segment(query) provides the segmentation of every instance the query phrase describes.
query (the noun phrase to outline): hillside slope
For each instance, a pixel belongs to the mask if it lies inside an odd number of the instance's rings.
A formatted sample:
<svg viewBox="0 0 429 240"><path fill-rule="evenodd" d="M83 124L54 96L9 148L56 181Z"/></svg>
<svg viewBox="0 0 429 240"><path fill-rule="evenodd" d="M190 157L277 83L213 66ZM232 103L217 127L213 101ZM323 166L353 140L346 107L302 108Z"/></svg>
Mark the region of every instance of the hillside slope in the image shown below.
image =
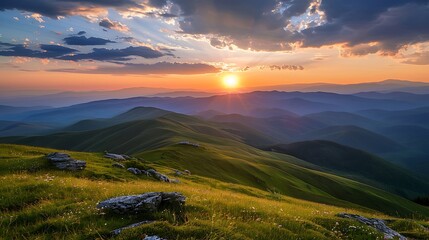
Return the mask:
<svg viewBox="0 0 429 240"><path fill-rule="evenodd" d="M0 210L5 214L0 217L0 230L4 239L91 239L110 238L110 232L115 229L148 219L156 222L125 230L115 239L140 239L145 235L157 235L163 238L188 240L197 239L263 240L282 239L295 239L299 238L325 240L342 238L375 240L383 238L381 234L375 230L352 220L337 217L337 213L346 212L387 220L390 227L410 237L424 239L429 235L418 228L429 225L421 220L402 219L384 215L374 211L344 202L345 208L314 203L284 196L241 185L222 182L192 174L191 176L179 176L180 183L176 184L163 183L144 176L136 176L123 169L112 167L113 160L104 158L99 153L68 152L72 157L85 160L87 164L86 169L80 172L67 172L54 169L45 158L45 154L60 150L0 144L0 175L3 183L0 187L2 194L0 201ZM157 191L169 192L174 191L182 193L187 197L185 206L187 218L187 223L179 222L171 211L164 211L149 215L129 215L120 217L101 213L95 209L97 203L108 198L126 195L133 195ZM172 168L151 163L155 159L149 159L143 164L171 176ZM401 202L406 206L409 202Z"/></svg>
<svg viewBox="0 0 429 240"><path fill-rule="evenodd" d="M334 173L366 183L377 186L384 189L388 189L397 194L409 197L414 198L423 193L429 194L429 184L417 178L407 171L383 159L360 150L341 145L333 142L325 141L308 141L306 142L300 142L284 145L276 145L268 148L269 150L294 156L310 163L317 165Z"/></svg>
<svg viewBox="0 0 429 240"><path fill-rule="evenodd" d="M392 140L384 136L368 130L359 127L353 126L332 126L326 128L307 133L300 137L301 140L326 140L335 142L340 144L345 145L363 150L372 153L377 154L400 151L404 149L404 147Z"/></svg>
<svg viewBox="0 0 429 240"><path fill-rule="evenodd" d="M370 186L330 174L314 168L310 169L303 166L300 160L287 155L265 152L244 144L239 137L217 128L215 124L203 121L197 118L179 114L170 114L159 118L129 122L98 130L68 133L62 133L38 137L16 138L2 138L0 142L6 142L51 147L59 149L99 152L107 150L118 153L128 153L160 165L181 169L188 169L198 175L215 179L225 182L247 185L267 191L280 193L288 196L323 203L344 206L351 204L378 210L393 215L425 214L429 211L405 199ZM200 144L200 148L178 143L182 141L188 141Z"/></svg>

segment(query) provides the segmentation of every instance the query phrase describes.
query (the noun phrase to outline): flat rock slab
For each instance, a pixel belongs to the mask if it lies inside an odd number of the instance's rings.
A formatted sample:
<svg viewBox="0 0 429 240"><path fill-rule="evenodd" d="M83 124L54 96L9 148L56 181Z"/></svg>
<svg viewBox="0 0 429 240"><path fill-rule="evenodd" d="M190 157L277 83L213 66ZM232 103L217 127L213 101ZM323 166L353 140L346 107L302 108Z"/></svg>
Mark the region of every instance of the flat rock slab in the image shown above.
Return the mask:
<svg viewBox="0 0 429 240"><path fill-rule="evenodd" d="M165 209L169 209L174 211L177 213L183 214L182 208L186 201L186 197L180 193L174 192L149 192L139 195L121 196L119 197L108 199L97 204L97 208L102 210L106 212L111 212L119 214L130 214L147 213L151 213Z"/></svg>
<svg viewBox="0 0 429 240"><path fill-rule="evenodd" d="M46 156L47 159L59 169L63 170L67 170L74 171L82 170L86 167L86 163L85 161L73 159L69 154L59 152L55 152L47 155Z"/></svg>
<svg viewBox="0 0 429 240"><path fill-rule="evenodd" d="M406 240L408 239L397 232L388 227L383 220L379 219L371 218L366 218L362 216L353 214L341 213L337 215L340 217L347 218L356 220L362 223L374 228L380 232L384 234L384 238L387 239L395 239Z"/></svg>

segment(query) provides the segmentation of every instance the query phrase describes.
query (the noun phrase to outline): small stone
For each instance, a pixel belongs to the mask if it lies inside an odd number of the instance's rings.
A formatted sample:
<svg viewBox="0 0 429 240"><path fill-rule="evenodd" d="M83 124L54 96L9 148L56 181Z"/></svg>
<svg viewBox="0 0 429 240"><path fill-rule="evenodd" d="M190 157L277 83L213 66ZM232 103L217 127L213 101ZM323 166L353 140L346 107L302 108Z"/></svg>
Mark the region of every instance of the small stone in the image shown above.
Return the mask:
<svg viewBox="0 0 429 240"><path fill-rule="evenodd" d="M105 153L104 157L119 161L122 161L131 159L131 157L127 155L121 154L117 154L105 152Z"/></svg>
<svg viewBox="0 0 429 240"><path fill-rule="evenodd" d="M112 164L113 167L120 168L124 169L125 167L123 164L117 163L116 162Z"/></svg>
<svg viewBox="0 0 429 240"><path fill-rule="evenodd" d="M155 236L147 236L142 240L167 240L158 236L154 235Z"/></svg>
<svg viewBox="0 0 429 240"><path fill-rule="evenodd" d="M180 171L175 169L172 171L174 171L174 175L178 176L182 176L184 174Z"/></svg>
<svg viewBox="0 0 429 240"><path fill-rule="evenodd" d="M170 179L165 175L160 173L153 169L149 169L148 171L147 169L147 173L151 175L150 176L154 177L154 178L163 182L170 182Z"/></svg>
<svg viewBox="0 0 429 240"><path fill-rule="evenodd" d="M176 183L176 184L180 183L180 180L176 179L172 179L171 178L170 183Z"/></svg>
<svg viewBox="0 0 429 240"><path fill-rule="evenodd" d="M135 175L141 175L142 173L143 172L139 169L135 168L129 168L126 170L134 174Z"/></svg>

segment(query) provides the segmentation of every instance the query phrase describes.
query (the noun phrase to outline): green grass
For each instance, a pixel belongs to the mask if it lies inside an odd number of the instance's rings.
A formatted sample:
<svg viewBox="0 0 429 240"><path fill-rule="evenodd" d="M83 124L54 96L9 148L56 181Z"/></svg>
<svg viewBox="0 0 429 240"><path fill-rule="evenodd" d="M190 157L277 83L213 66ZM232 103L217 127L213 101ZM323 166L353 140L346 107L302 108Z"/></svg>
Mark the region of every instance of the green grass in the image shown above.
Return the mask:
<svg viewBox="0 0 429 240"><path fill-rule="evenodd" d="M266 191L253 187L204 176L204 169L190 169L194 175L179 177L181 184L171 184L158 182L146 177L136 177L125 170L111 167L113 161L103 158L101 154L93 153L69 152L73 158L87 160L87 168L81 172L68 172L56 170L44 159L43 155L56 150L42 148L12 145L0 145L0 230L3 239L105 239L111 230L146 219L153 219L157 222L124 231L117 239L137 239L146 234L151 235L155 234L168 239L330 239L383 239L381 235L372 229L349 219L337 218L336 214L343 212L355 213L370 217L389 219L391 226L411 236L417 236L423 239L427 238L428 233L417 226L424 225L429 226L429 222L422 220L396 218L342 201L345 206L341 207L301 200L283 195L273 191ZM186 209L188 221L183 224L175 220L174 215L167 211L147 216L118 216L101 214L95 207L98 202L107 198L123 195L144 193L150 191L178 191L187 196ZM160 152L148 152L142 164L172 176L172 168L185 166L180 164L170 166L164 163L167 159L155 161L156 156ZM329 176L329 180L342 182L342 179ZM237 182L241 182L241 176L237 174ZM173 146L171 150L181 150ZM190 157L181 152L183 157ZM357 184L350 181L350 185Z"/></svg>
<svg viewBox="0 0 429 240"><path fill-rule="evenodd" d="M413 199L419 196L423 196L429 193L429 184L413 174L381 158L357 149L352 148L332 142L321 140L307 141L294 143L290 144L276 145L268 147L266 149L277 152L291 155L321 167L328 171L338 175L353 179L391 192L408 198Z"/></svg>

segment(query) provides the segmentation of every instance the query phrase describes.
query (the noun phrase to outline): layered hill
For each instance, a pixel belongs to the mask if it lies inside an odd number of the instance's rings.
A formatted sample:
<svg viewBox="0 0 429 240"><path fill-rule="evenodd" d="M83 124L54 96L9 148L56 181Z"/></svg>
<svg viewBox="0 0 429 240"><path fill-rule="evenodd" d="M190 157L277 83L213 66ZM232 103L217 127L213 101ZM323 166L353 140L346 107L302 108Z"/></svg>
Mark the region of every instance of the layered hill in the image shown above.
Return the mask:
<svg viewBox="0 0 429 240"><path fill-rule="evenodd" d="M293 197L322 203L340 206L360 206L378 210L390 214L410 215L415 213L422 214L429 214L429 210L419 206L403 198L371 186L341 177L328 172L322 168L291 156L282 154L262 151L245 144L242 138L219 127L218 123L213 123L185 115L172 113L161 116L154 114L152 119L138 120L117 124L109 127L88 131L58 133L44 136L13 138L1 138L0 142L6 142L63 149L96 152L106 151L130 154L155 164L178 169L188 169L195 174L225 182L245 185L268 191L282 194ZM120 118L133 119L132 113L127 115ZM198 144L197 146L186 142Z"/></svg>
<svg viewBox="0 0 429 240"><path fill-rule="evenodd" d="M424 189L429 192L429 184L424 181L417 178L412 174L404 169L397 166L381 158L363 151L332 142L319 140L313 141L300 142L289 144L272 146L266 149L273 151L290 155L321 167L337 174L386 189L401 195L413 198Z"/></svg>
<svg viewBox="0 0 429 240"><path fill-rule="evenodd" d="M331 141L345 145L363 150L369 152L377 154L401 151L404 147L392 140L384 136L368 130L359 127L353 126L332 126L304 134L300 139L307 140L326 140Z"/></svg>

